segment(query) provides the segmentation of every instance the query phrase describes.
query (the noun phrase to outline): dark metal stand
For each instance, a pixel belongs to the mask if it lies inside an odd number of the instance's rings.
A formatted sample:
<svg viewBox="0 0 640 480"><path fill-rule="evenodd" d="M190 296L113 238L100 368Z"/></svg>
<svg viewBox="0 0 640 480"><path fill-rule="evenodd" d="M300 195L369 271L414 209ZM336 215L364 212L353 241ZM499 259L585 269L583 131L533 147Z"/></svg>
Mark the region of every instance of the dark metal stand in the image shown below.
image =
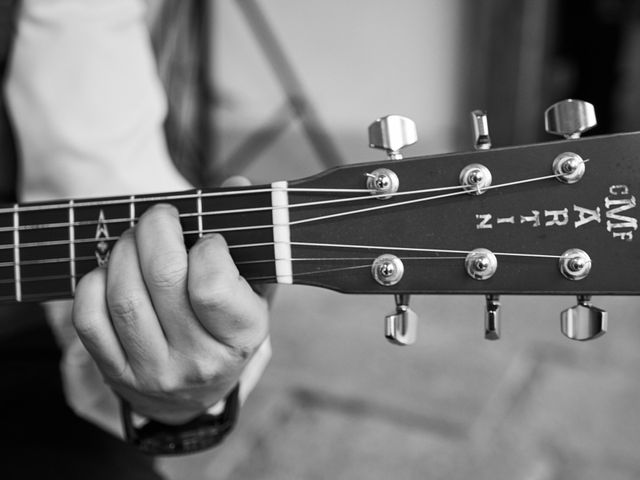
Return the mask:
<svg viewBox="0 0 640 480"><path fill-rule="evenodd" d="M241 172L259 157L260 153L267 148L283 134L295 121L299 121L307 139L322 165L328 168L344 163L339 151L319 117L311 101L294 69L256 0L235 0L246 20L285 95L286 101L270 118L267 122L250 134L241 145L224 161L221 167L231 173Z"/></svg>

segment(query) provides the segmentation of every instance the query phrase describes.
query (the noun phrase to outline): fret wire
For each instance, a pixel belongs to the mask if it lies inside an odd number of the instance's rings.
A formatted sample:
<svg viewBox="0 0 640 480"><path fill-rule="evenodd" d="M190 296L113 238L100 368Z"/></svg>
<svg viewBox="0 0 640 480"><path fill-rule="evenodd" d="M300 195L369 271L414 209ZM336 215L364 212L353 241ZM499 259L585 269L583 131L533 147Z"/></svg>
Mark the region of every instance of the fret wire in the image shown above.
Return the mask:
<svg viewBox="0 0 640 480"><path fill-rule="evenodd" d="M136 220L135 205L135 195L134 197L133 195L129 197L129 226L134 228Z"/></svg>
<svg viewBox="0 0 640 480"><path fill-rule="evenodd" d="M76 283L76 275L75 242L74 244L75 236L75 229L74 225L75 217L74 210L73 206L74 204L73 200L69 200L69 253L70 259L69 263L70 267L70 281L71 291L73 295L75 293Z"/></svg>
<svg viewBox="0 0 640 480"><path fill-rule="evenodd" d="M15 292L15 300L19 302L22 301L22 288L21 281L20 258L19 219L19 207L17 203L14 206L13 218L14 228L13 240L14 244L13 246L14 258L14 270Z"/></svg>

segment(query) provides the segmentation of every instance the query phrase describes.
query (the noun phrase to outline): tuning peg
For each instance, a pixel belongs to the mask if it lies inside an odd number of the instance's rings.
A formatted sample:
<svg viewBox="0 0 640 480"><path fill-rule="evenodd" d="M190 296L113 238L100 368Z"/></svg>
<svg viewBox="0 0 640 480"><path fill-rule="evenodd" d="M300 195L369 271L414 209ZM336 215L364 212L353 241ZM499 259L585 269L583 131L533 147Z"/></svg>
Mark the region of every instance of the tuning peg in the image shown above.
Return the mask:
<svg viewBox="0 0 640 480"><path fill-rule="evenodd" d="M491 148L491 142L488 125L488 118L486 112L481 110L475 110L471 112L471 117L473 133L474 148L477 150L485 150Z"/></svg>
<svg viewBox="0 0 640 480"><path fill-rule="evenodd" d="M500 330L500 299L499 295L490 294L486 296L485 325L485 339L490 340L499 340L501 335Z"/></svg>
<svg viewBox="0 0 640 480"><path fill-rule="evenodd" d="M387 115L376 120L369 126L368 130L370 147L373 148L383 149L387 152L389 159L398 160L403 158L400 150L405 147L416 143L417 139L417 132L416 125L414 121L406 117L398 115Z"/></svg>
<svg viewBox="0 0 640 480"><path fill-rule="evenodd" d="M607 330L608 320L608 316L606 311L593 306L590 301L590 296L578 296L578 304L561 312L561 330L564 335L570 339L582 341L594 339L605 334Z"/></svg>
<svg viewBox="0 0 640 480"><path fill-rule="evenodd" d="M395 313L385 316L385 336L390 343L403 346L410 345L416 342L418 315L408 306L410 297L409 295L399 294L401 295L395 295L396 309Z"/></svg>
<svg viewBox="0 0 640 480"><path fill-rule="evenodd" d="M549 133L569 138L579 138L582 133L596 126L597 123L594 106L592 104L585 101L573 99L566 99L558 102L550 106L545 112L545 129Z"/></svg>

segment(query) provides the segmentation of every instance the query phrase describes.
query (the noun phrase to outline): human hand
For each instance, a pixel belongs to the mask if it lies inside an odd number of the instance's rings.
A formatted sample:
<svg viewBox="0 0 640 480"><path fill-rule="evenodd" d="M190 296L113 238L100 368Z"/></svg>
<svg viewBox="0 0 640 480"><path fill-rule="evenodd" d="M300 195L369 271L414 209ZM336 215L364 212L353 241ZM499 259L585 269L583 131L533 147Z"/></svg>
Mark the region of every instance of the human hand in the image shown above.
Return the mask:
<svg viewBox="0 0 640 480"><path fill-rule="evenodd" d="M107 266L99 268L84 276L77 286L73 311L73 321L80 338L112 388L132 405L134 412L167 423L183 423L200 414L225 396L234 386L247 362L266 338L268 330L268 302L254 292L251 287L239 274L223 238L219 234L202 237L187 253L177 211L173 207L161 204L150 208L141 217L137 225L123 234L113 247Z"/></svg>

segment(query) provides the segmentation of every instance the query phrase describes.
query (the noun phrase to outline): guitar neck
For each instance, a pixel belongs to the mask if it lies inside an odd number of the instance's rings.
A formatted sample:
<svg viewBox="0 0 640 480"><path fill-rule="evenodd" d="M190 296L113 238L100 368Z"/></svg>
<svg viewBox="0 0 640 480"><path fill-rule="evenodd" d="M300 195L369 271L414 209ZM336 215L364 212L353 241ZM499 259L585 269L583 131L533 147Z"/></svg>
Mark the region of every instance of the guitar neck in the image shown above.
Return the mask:
<svg viewBox="0 0 640 480"><path fill-rule="evenodd" d="M245 278L255 282L274 281L275 273L273 238L272 187L251 186L247 187L188 191L177 193L19 204L0 207L0 302L25 301L40 301L73 297L78 280L92 269L107 264L112 247L122 233L134 225L147 208L156 203L170 203L179 210L186 246L190 248L201 236L211 233L223 233L241 273Z"/></svg>
<svg viewBox="0 0 640 480"><path fill-rule="evenodd" d="M302 283L349 293L546 294L640 294L640 266L637 247L638 216L636 199L640 191L640 132L514 147L342 166L306 179L261 186L183 192L174 194L133 196L9 206L0 209L0 301L38 301L72 296L79 278L97 266L107 264L113 243L154 203L172 203L179 211L187 249L208 232L223 234L242 276L253 282ZM381 172L396 181L397 192L382 195L368 183ZM483 178L493 181L482 191L464 184L464 173L480 168ZM556 171L556 163L570 157L582 172L576 181L568 181L563 170ZM391 257L398 276L392 282L375 276L380 272L393 275L386 266ZM479 252L483 252L479 269L492 264L490 276L473 270ZM573 277L565 263L587 271Z"/></svg>

